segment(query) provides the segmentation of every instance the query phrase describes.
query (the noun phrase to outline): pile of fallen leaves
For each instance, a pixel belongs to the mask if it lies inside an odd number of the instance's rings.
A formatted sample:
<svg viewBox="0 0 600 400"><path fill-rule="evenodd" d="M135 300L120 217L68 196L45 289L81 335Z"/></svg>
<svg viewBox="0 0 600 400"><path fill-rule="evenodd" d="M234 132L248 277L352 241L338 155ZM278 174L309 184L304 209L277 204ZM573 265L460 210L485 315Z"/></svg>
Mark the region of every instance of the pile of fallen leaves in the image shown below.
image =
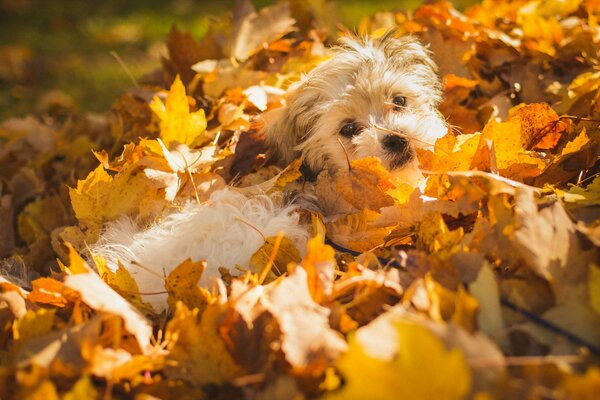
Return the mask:
<svg viewBox="0 0 600 400"><path fill-rule="evenodd" d="M173 28L162 69L146 76L139 86L119 98L107 115L48 115L3 121L0 125L0 399L167 398L188 399L297 399L321 397L328 399L593 399L600 394L600 178L597 174L600 139L600 4L596 0L486 1L461 13L445 2L424 5L411 12L385 12L364 20L359 31L377 36L392 27L430 43L444 78L445 100L441 109L453 129L430 150L417 154L427 179L417 188L393 179L375 158L357 160L337 174L321 173L314 188L322 213L306 210L304 218L315 234L307 249L297 249L283 236L269 238L253 258L251 271L222 267L222 278L206 289L196 285L203 272L203 261L185 261L164 279L170 310L157 315L144 301L154 293L140 293L135 281L123 267L113 272L102 258L90 254L88 245L96 242L104 224L124 215L145 224L188 201L202 202L224 185L262 185L269 193L285 191L300 175L298 161L281 171L267 161L252 117L281 105L286 86L329 56L333 33L323 2L280 3L256 12L247 2L237 2L231 20L215 22L202 41Z"/></svg>

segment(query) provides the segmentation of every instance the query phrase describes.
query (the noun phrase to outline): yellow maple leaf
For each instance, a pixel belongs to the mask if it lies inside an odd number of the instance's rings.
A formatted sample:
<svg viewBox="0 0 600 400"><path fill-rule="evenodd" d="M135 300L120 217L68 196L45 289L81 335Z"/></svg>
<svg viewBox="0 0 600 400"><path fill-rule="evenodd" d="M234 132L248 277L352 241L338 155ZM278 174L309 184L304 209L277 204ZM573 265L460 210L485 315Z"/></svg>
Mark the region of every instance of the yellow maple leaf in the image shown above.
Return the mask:
<svg viewBox="0 0 600 400"><path fill-rule="evenodd" d="M505 122L496 122L492 120L484 127L482 138L491 140L494 144L496 165L501 175L516 180L522 180L526 178L537 176L542 172L546 165L544 161L528 153L523 146L521 136L521 121L517 118L512 118Z"/></svg>
<svg viewBox="0 0 600 400"><path fill-rule="evenodd" d="M463 354L455 349L447 350L439 339L427 329L416 324L399 320L395 324L397 354L390 354L387 360L369 354L354 334L349 338L349 350L335 363L345 378L345 385L338 391L325 396L325 400L342 399L346 400L359 399L370 399L374 400L395 399L427 400L434 399L464 399L469 389L471 380L470 373Z"/></svg>
<svg viewBox="0 0 600 400"><path fill-rule="evenodd" d="M287 265L290 263L298 263L301 259L300 253L291 240L282 235L279 244L277 244L279 236L272 236L266 238L264 243L252 256L249 264L250 270L258 274L263 274L271 280L287 271ZM269 272L264 270L268 265L270 258L274 258Z"/></svg>
<svg viewBox="0 0 600 400"><path fill-rule="evenodd" d="M78 253L71 244L67 243L65 244L68 249L69 266L64 265L60 260L57 260L60 270L70 275L77 274L84 274L92 271L85 261Z"/></svg>
<svg viewBox="0 0 600 400"><path fill-rule="evenodd" d="M160 137L167 146L174 142L191 146L197 139L201 139L206 128L207 123L203 109L194 112L190 112L188 99L185 92L185 88L178 75L170 88L165 104L156 96L150 105L153 112L157 115L160 120Z"/></svg>
<svg viewBox="0 0 600 400"><path fill-rule="evenodd" d="M462 239L464 235L464 229L460 227L454 231L450 230L439 213L433 213L429 218L425 218L419 226L417 233L418 240L417 247L425 250L431 253L435 253L438 258L442 259L446 259L458 250Z"/></svg>
<svg viewBox="0 0 600 400"><path fill-rule="evenodd" d="M104 222L111 221L122 215L134 216L142 212L144 207L151 208L148 204L154 199L158 200L155 189L150 184L148 179L142 174L134 174L134 167L132 166L120 172L113 178L105 170L101 164L83 180L78 180L76 188L69 188L69 193L73 209L79 222L91 229L98 229Z"/></svg>
<svg viewBox="0 0 600 400"><path fill-rule="evenodd" d="M117 268L114 272L108 267L108 263L103 256L92 254L92 259L98 273L103 280L116 291L133 304L139 308L148 310L152 309L142 301L139 288L135 280L119 261Z"/></svg>
<svg viewBox="0 0 600 400"><path fill-rule="evenodd" d="M198 308L202 310L208 303L212 301L209 293L198 285L198 283L206 267L205 261L194 262L188 258L173 270L168 276L165 281L165 287L168 293L168 297L167 301L170 307L174 310L178 301L182 302L191 309Z"/></svg>

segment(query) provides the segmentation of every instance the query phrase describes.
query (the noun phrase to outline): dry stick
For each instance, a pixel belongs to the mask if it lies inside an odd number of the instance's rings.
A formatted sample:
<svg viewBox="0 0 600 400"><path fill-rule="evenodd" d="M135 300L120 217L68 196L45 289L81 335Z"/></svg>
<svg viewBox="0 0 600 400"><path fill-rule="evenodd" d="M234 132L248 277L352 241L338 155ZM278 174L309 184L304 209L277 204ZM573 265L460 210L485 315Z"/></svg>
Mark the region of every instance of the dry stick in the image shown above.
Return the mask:
<svg viewBox="0 0 600 400"><path fill-rule="evenodd" d="M150 292L143 292L131 291L119 289L119 291L126 294L135 295L142 295L147 296L158 295L167 294L168 292L169 291Z"/></svg>
<svg viewBox="0 0 600 400"><path fill-rule="evenodd" d="M248 226L255 230L262 238L265 243L267 240L267 239L261 231L254 225L249 222L242 219L242 218L237 217L233 218L237 221L247 225Z"/></svg>
<svg viewBox="0 0 600 400"><path fill-rule="evenodd" d="M587 361L583 355L563 355L561 356L528 356L514 357L516 356L503 357L501 360L488 358L475 358L467 359L469 366L473 368L479 368L502 367L506 366L511 367L548 364L559 362L571 364L583 363Z"/></svg>
<svg viewBox="0 0 600 400"><path fill-rule="evenodd" d="M569 115L563 115L558 118L561 118L569 119L586 122L595 122L600 123L600 119L596 119L585 117L581 117Z"/></svg>
<svg viewBox="0 0 600 400"><path fill-rule="evenodd" d="M348 166L349 171L352 171L352 169L350 161L349 156L345 147L343 143L339 137L336 137L337 140L340 144L344 152Z"/></svg>
<svg viewBox="0 0 600 400"><path fill-rule="evenodd" d="M268 260L267 263L263 269L259 278L259 284L263 283L272 267L276 256L278 252L280 245L284 236L284 232L280 231L276 239L271 255Z"/></svg>
<svg viewBox="0 0 600 400"><path fill-rule="evenodd" d="M110 51L111 56L115 58L115 59L128 76L136 88L139 88L139 86L133 75L130 70L118 54L114 51Z"/></svg>
<svg viewBox="0 0 600 400"><path fill-rule="evenodd" d="M373 124L372 126L376 129L397 136L404 138L410 141L415 141L424 144L428 146L434 146L436 145L410 136L381 126L377 124ZM446 154L446 155L450 155L451 154L442 149L438 147L437 149Z"/></svg>
<svg viewBox="0 0 600 400"><path fill-rule="evenodd" d="M131 264L163 280L165 280L165 277L156 272L149 268L144 266L137 261L133 260L132 262L131 260Z"/></svg>
<svg viewBox="0 0 600 400"><path fill-rule="evenodd" d="M578 186L582 184L582 183L587 181L600 175L600 172L598 172L596 173L591 175L587 177L586 178L579 181L578 182L575 186ZM583 171L584 170L580 171L583 172Z"/></svg>

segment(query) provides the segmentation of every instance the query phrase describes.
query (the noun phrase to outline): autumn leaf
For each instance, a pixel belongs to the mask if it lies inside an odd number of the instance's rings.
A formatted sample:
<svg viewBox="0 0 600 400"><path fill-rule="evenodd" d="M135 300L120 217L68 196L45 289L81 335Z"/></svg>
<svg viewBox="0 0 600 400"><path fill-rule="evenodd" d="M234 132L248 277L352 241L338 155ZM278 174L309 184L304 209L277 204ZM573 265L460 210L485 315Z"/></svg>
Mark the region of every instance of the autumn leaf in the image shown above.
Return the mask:
<svg viewBox="0 0 600 400"><path fill-rule="evenodd" d="M134 216L143 212L144 205L150 199L158 197L144 175L136 174L132 167L120 172L114 177L110 176L104 169L104 167L100 165L83 180L78 181L76 188L69 188L69 193L75 214L80 223L91 229L99 229L102 224L124 215Z"/></svg>
<svg viewBox="0 0 600 400"><path fill-rule="evenodd" d="M397 322L393 327L395 333L386 339L394 341L390 343L381 343L381 347L388 346L395 350L384 355L381 350L374 352L371 346L363 343L360 337L361 330L350 338L348 352L339 359L336 364L347 382L339 391L328 395L326 399L388 399L392 398L423 399L441 398L450 399L462 399L468 392L471 382L470 373L462 353L455 349L447 350L441 342L425 328L410 322Z"/></svg>
<svg viewBox="0 0 600 400"><path fill-rule="evenodd" d="M68 304L78 300L79 296L76 292L68 288L61 282L51 278L40 278L32 281L32 290L27 297L28 301L35 303L51 305L61 308L67 306Z"/></svg>
<svg viewBox="0 0 600 400"><path fill-rule="evenodd" d="M152 332L151 323L143 316L128 302L120 296L112 289L94 272L90 272L71 275L66 278L64 284L71 289L78 291L81 295L82 301L95 310L99 310L119 316L123 319L126 328L136 339L142 353L149 351L150 339Z"/></svg>
<svg viewBox="0 0 600 400"><path fill-rule="evenodd" d="M185 92L185 88L179 77L176 77L167 96L166 103L164 103L157 97L154 98L150 107L160 120L160 137L168 147L173 142L190 146L196 141L201 140L207 125L204 110L201 109L194 112L190 112L190 106Z"/></svg>
<svg viewBox="0 0 600 400"><path fill-rule="evenodd" d="M329 327L328 316L329 310L315 303L309 291L307 272L301 267L297 267L289 277L276 284L270 291L265 305L277 320L282 333L282 342L281 347L286 359L298 373L316 373L320 371L346 349L346 343L339 334Z"/></svg>
<svg viewBox="0 0 600 400"><path fill-rule="evenodd" d="M206 267L205 261L192 262L189 258L174 269L167 277L165 281L165 287L168 293L168 297L167 301L171 309L175 311L177 302L181 302L191 309L197 308L202 309L211 302L211 297L207 291L199 286L199 281Z"/></svg>
<svg viewBox="0 0 600 400"><path fill-rule="evenodd" d="M284 236L279 237L274 236L267 237L264 243L252 256L249 263L250 270L261 277L266 276L270 276L270 280L277 276L279 276L286 272L288 264L300 262L301 258L300 253L292 241L288 238ZM264 269L269 267L269 270Z"/></svg>
<svg viewBox="0 0 600 400"><path fill-rule="evenodd" d="M391 198L386 192L395 186L390 182L390 177L388 173L381 165L380 161L376 158L364 158L366 159L351 161L351 169L346 172L341 172L338 176L336 182L336 189L346 201L358 208L368 208L377 211L383 206L391 205Z"/></svg>
<svg viewBox="0 0 600 400"><path fill-rule="evenodd" d="M244 375L244 370L236 364L218 333L218 324L225 310L225 306L218 303L214 303L208 306L200 317L198 309L190 310L180 301L176 306L174 315L167 325L166 331L167 339L175 341L168 358L174 362L166 366L165 371L166 376L172 379L185 379L194 384L220 383ZM189 371L195 371L191 375Z"/></svg>

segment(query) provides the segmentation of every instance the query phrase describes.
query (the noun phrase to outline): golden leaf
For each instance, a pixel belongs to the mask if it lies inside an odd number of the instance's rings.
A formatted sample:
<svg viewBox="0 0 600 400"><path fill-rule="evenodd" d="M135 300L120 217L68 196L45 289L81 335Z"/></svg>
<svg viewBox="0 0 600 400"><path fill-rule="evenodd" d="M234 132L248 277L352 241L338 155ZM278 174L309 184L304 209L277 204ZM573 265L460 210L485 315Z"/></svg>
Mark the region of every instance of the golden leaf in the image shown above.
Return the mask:
<svg viewBox="0 0 600 400"><path fill-rule="evenodd" d="M397 399L427 400L432 399L462 400L467 394L471 383L470 373L463 354L455 349L447 350L439 339L427 329L414 323L399 321L394 324L395 330L396 342L388 345L396 348L396 354L390 354L387 360L369 354L369 349L364 347L354 334L349 339L349 350L335 364L345 378L345 383L340 390L324 396L326 400L341 399L349 400L356 399L370 399L374 400Z"/></svg>
<svg viewBox="0 0 600 400"><path fill-rule="evenodd" d="M182 303L178 302L176 306L174 315L167 325L166 330L166 338L175 341L167 360L171 361L164 369L165 376L171 379L184 379L195 384L223 383L240 376L244 375L244 370L237 364L229 353L223 341L219 335L219 324L224 315L225 307L217 303L213 303L206 308L200 318L198 309L190 310Z"/></svg>
<svg viewBox="0 0 600 400"><path fill-rule="evenodd" d="M185 88L178 75L174 81L167 96L166 104L161 101L158 97L154 98L150 106L152 110L158 117L160 121L160 137L168 147L174 142L190 146L195 142L202 139L207 123L203 109L194 112L190 112L190 106L185 92Z"/></svg>
<svg viewBox="0 0 600 400"><path fill-rule="evenodd" d="M105 171L104 167L100 165L83 180L79 180L76 188L69 188L69 193L75 214L80 223L91 229L99 229L102 224L124 215L136 216L151 207L152 201L159 202L160 198L150 184L147 178L142 174L134 174L134 165L120 172L113 178Z"/></svg>
<svg viewBox="0 0 600 400"><path fill-rule="evenodd" d="M191 309L198 308L202 311L211 300L211 297L209 293L198 285L198 283L206 267L205 261L192 262L189 258L174 269L167 277L165 283L165 287L168 293L168 297L167 301L171 309L175 311L176 304L180 301Z"/></svg>
<svg viewBox="0 0 600 400"><path fill-rule="evenodd" d="M394 188L388 171L383 168L379 159L375 157L370 157L362 159L351 161L351 169L347 171L340 171L336 177L335 184L336 191L350 204L359 209L367 208L376 211L383 207L393 205L393 200L386 192L390 189Z"/></svg>
<svg viewBox="0 0 600 400"><path fill-rule="evenodd" d="M298 263L301 259L300 253L292 241L288 238L283 236L276 250L275 247L278 237L272 236L271 237L267 237L264 243L251 257L249 265L251 271L258 274L262 274L270 258L273 257L273 251L278 250L274 256L271 269L268 274L269 280L271 280L275 277L284 274L287 270L287 265L290 263Z"/></svg>

